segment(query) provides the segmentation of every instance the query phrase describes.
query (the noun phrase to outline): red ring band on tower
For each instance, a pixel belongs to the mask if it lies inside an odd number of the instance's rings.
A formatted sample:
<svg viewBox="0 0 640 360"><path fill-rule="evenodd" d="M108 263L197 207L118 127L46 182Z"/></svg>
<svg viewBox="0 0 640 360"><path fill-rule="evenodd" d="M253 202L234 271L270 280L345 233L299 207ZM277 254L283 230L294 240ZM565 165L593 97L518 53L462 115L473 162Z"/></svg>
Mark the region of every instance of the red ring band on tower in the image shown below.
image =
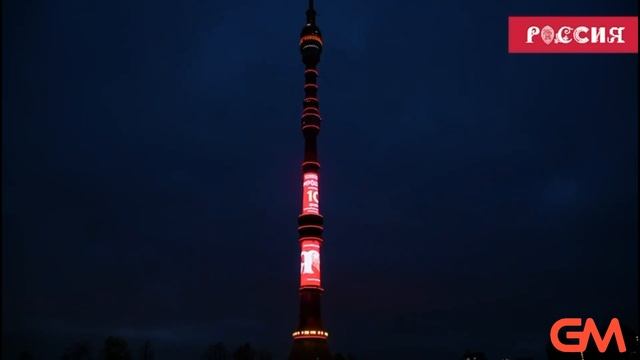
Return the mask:
<svg viewBox="0 0 640 360"><path fill-rule="evenodd" d="M306 236L304 237L299 238L299 241L309 240L313 240L317 241L321 243L323 242L323 239L319 237Z"/></svg>
<svg viewBox="0 0 640 360"><path fill-rule="evenodd" d="M319 36L315 35L305 35L300 38L300 40L299 44L302 44L303 42L311 40L312 41L316 41L320 43L321 45L323 44L322 40Z"/></svg>
<svg viewBox="0 0 640 360"><path fill-rule="evenodd" d="M302 164L303 167L307 165L313 165L319 168L320 167L320 163L316 161L304 161Z"/></svg>

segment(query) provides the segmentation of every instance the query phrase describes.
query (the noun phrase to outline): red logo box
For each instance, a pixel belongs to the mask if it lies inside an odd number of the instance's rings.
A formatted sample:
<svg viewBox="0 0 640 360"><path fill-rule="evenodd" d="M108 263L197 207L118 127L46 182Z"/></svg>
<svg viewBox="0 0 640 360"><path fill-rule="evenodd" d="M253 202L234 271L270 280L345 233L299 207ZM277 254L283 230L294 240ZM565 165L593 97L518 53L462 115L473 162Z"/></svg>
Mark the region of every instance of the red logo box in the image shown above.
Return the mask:
<svg viewBox="0 0 640 360"><path fill-rule="evenodd" d="M579 17L551 16L537 17L509 16L508 21L508 41L509 53L638 53L638 17L628 16L583 16Z"/></svg>

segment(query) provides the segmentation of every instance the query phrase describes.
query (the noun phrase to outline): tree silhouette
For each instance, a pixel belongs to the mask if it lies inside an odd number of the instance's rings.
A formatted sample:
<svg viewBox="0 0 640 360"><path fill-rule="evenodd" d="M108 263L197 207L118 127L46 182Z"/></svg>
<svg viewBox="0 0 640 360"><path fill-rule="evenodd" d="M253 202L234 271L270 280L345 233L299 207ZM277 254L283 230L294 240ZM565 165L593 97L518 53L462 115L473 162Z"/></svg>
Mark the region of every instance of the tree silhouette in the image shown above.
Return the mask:
<svg viewBox="0 0 640 360"><path fill-rule="evenodd" d="M333 357L334 360L355 360L355 358L352 354L348 353L349 354L344 355L341 353L335 353Z"/></svg>
<svg viewBox="0 0 640 360"><path fill-rule="evenodd" d="M126 340L122 338L118 337L114 337L110 336L105 341L103 351L104 360L131 360L131 354Z"/></svg>
<svg viewBox="0 0 640 360"><path fill-rule="evenodd" d="M66 349L62 357L62 360L91 360L92 358L91 353L91 349L90 344L86 341L82 341L72 345Z"/></svg>
<svg viewBox="0 0 640 360"><path fill-rule="evenodd" d="M33 356L27 351L22 351L19 356L18 359L21 360L33 360Z"/></svg>
<svg viewBox="0 0 640 360"><path fill-rule="evenodd" d="M237 348L233 355L233 359L236 360L255 360L256 356L256 353L249 343L245 343L245 344Z"/></svg>
<svg viewBox="0 0 640 360"><path fill-rule="evenodd" d="M258 360L272 360L273 358L272 354L269 351L265 350L261 350L258 354Z"/></svg>
<svg viewBox="0 0 640 360"><path fill-rule="evenodd" d="M487 360L486 356L483 352L479 352L465 351L465 352L463 355L463 360Z"/></svg>
<svg viewBox="0 0 640 360"><path fill-rule="evenodd" d="M143 345L141 350L140 357L141 360L154 360L154 353L150 341L147 340Z"/></svg>
<svg viewBox="0 0 640 360"><path fill-rule="evenodd" d="M227 360L228 358L228 353L226 348L223 343L219 342L218 342L214 345L209 345L203 357L206 360Z"/></svg>

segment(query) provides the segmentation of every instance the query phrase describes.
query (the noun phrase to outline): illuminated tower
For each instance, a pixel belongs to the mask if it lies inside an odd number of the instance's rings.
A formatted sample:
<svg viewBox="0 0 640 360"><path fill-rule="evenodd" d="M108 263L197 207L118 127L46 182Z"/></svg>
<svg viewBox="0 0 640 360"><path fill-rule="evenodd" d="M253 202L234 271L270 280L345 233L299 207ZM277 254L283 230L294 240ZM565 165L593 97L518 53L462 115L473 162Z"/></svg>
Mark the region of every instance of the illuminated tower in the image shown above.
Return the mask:
<svg viewBox="0 0 640 360"><path fill-rule="evenodd" d="M317 67L322 49L322 38L319 29L316 25L313 0L309 0L309 7L306 12L307 20L302 30L299 43L305 70L304 97L301 124L305 144L302 168L302 211L298 218L298 226L299 242L301 250L300 267L300 286L299 290L300 304L299 324L293 335L293 344L290 356L290 360L323 360L331 358L327 342L328 333L324 329L321 318L321 297L323 290L321 286L320 259L321 248L323 243L323 219L319 207L319 165L317 153L317 136L319 132L321 122L318 98Z"/></svg>

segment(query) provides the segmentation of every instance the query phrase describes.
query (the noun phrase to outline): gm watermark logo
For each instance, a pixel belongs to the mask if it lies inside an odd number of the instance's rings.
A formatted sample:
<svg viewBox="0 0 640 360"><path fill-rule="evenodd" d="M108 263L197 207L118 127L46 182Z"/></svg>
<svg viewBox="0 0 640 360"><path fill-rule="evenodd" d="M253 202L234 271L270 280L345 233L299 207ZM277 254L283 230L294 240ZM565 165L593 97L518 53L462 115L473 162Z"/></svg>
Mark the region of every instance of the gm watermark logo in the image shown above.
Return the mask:
<svg viewBox="0 0 640 360"><path fill-rule="evenodd" d="M563 318L554 323L550 332L550 339L553 346L561 352L576 353L584 352L586 350L589 340L593 339L597 348L600 353L604 353L610 345L613 338L615 338L619 353L626 352L626 347L618 318L613 318L602 337L592 318L587 318L583 327L581 318ZM580 330L566 331L566 338L572 343L565 343L560 340L560 331L566 327L572 327Z"/></svg>
<svg viewBox="0 0 640 360"><path fill-rule="evenodd" d="M533 17L511 16L508 20L508 45L509 53L638 53L638 17L626 16L603 17L599 16L591 17Z"/></svg>

